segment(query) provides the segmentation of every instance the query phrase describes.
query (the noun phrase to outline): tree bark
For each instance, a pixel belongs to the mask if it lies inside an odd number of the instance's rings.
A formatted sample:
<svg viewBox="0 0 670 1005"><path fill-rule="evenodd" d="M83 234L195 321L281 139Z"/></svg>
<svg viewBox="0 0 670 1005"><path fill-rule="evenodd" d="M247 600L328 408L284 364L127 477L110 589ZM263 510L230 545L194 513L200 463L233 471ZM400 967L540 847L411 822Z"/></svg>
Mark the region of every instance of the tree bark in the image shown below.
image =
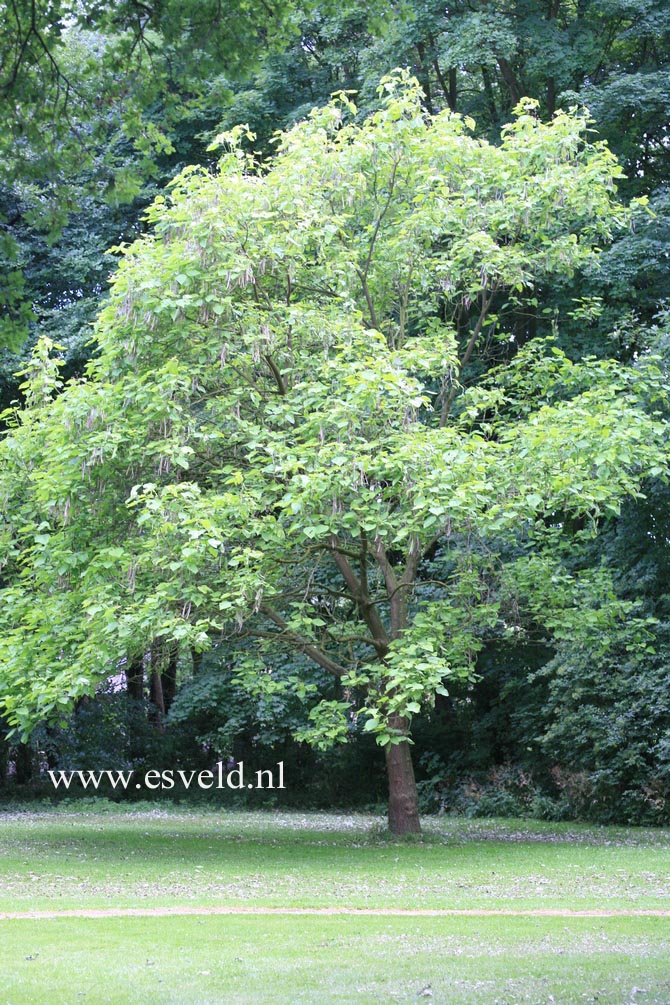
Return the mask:
<svg viewBox="0 0 670 1005"><path fill-rule="evenodd" d="M389 789L388 822L391 833L396 835L417 834L421 833L421 829L418 806L418 797L410 747L407 739L399 743L387 746L386 751L386 764ZM407 725L406 720L398 717L390 721L390 725L405 732Z"/></svg>
<svg viewBox="0 0 670 1005"><path fill-rule="evenodd" d="M33 777L33 761L31 749L29 745L19 741L16 745L13 752L13 758L15 766L15 779L16 783L21 785L29 783Z"/></svg>
<svg viewBox="0 0 670 1005"><path fill-rule="evenodd" d="M0 786L4 787L7 782L7 773L9 758L9 744L5 736L0 733Z"/></svg>
<svg viewBox="0 0 670 1005"><path fill-rule="evenodd" d="M126 684L128 697L141 702L144 697L144 669L142 657L129 659L126 665Z"/></svg>
<svg viewBox="0 0 670 1005"><path fill-rule="evenodd" d="M157 728L160 732L164 732L165 703L163 689L163 682L161 670L161 659L162 655L159 647L154 647L151 651L150 694L150 700L153 707L150 713L150 718L154 720Z"/></svg>
<svg viewBox="0 0 670 1005"><path fill-rule="evenodd" d="M401 835L421 832L418 804L418 796L409 742L405 738L401 742L387 746L385 752L389 791L389 801L388 820L391 833ZM401 638L407 627L407 616L410 591L416 576L421 556L418 540L412 537L405 559L405 566L402 576L398 579L380 536L376 536L374 543L374 553L385 582L390 608L390 635L393 640ZM406 738L409 723L403 716L389 716L388 724L391 729Z"/></svg>
<svg viewBox="0 0 670 1005"><path fill-rule="evenodd" d="M433 62L433 66L439 84L447 101L449 109L453 112L456 112L457 94L457 80L455 67L448 70L449 83L446 82L436 57Z"/></svg>
<svg viewBox="0 0 670 1005"><path fill-rule="evenodd" d="M177 674L177 666L178 650L175 645L170 649L167 667L162 674L162 686L165 715L169 712L172 703L176 694Z"/></svg>
<svg viewBox="0 0 670 1005"><path fill-rule="evenodd" d="M516 105L520 100L522 95L520 86L516 75L510 63L506 58L500 57L498 60L498 65L503 80L508 90L511 105Z"/></svg>
<svg viewBox="0 0 670 1005"><path fill-rule="evenodd" d="M495 125L498 121L498 113L491 81L487 67L482 64L481 69L483 84L492 124Z"/></svg>
<svg viewBox="0 0 670 1005"><path fill-rule="evenodd" d="M554 76L550 74L547 79L547 111L549 117L553 117L556 109L556 81ZM557 19L560 7L560 0L550 0L547 15L547 20L552 21Z"/></svg>
<svg viewBox="0 0 670 1005"><path fill-rule="evenodd" d="M430 115L434 115L434 110L430 83L429 70L429 64L426 56L425 45L421 42L417 42L416 47L420 62L420 72L416 75L418 76L425 95L425 106Z"/></svg>

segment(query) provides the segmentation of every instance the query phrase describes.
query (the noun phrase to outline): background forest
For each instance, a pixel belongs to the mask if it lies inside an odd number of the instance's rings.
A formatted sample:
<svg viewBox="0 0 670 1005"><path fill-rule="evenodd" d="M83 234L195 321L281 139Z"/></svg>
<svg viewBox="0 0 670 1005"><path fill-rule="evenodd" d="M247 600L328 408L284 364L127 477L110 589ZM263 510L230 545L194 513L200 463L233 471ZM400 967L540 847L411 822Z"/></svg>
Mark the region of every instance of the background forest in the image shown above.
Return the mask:
<svg viewBox="0 0 670 1005"><path fill-rule="evenodd" d="M262 765L285 761L287 792L252 796L311 806L369 806L385 800L383 731L410 717L420 810L637 823L670 823L670 617L669 548L670 490L652 441L667 414L670 253L670 11L664 0L472 0L462 3L278 4L261 2L51 3L17 1L2 6L0 100L5 128L0 139L0 398L4 428L0 580L4 600L2 688L6 715L0 777L5 794L50 793L43 771L50 768L209 767L223 756ZM32 526L31 552L16 550L16 516L29 494L14 472L17 402L35 416L71 380L129 379L161 363L122 360L122 329L112 324L109 283L122 249L154 227L163 234L199 195L187 180L173 188L173 211L153 202L175 175L194 164L214 174L221 154L215 140L241 122L236 157L290 192L291 175L273 171L278 131L290 130L339 91L354 128L392 129L394 93L378 86L395 67L406 68L420 85L425 116L400 142L411 148L424 126L449 111L465 118L479 145L463 155L471 172L490 162L490 191L514 184L515 142L552 121L580 172L579 193L555 180L545 194L568 233L589 233L589 247L576 252L557 226L526 230L521 263L509 218L489 225L509 229L498 281L478 284L482 261L453 260L457 288L424 293L425 310L407 309L407 343L444 323L453 332L456 381L438 400L457 425L491 440L521 438L531 403L607 402L610 391L634 386L657 425L622 414L632 481L608 492L584 480L580 506L556 490L551 504L528 490L535 536L554 550L544 563L525 562L524 543L486 525L473 545L463 529L453 551L426 540L411 586L424 612L449 597L452 672L428 687L430 701L370 702L379 682L363 674L338 679L325 657L308 659L319 626L344 647L345 629L375 628L343 548L330 546L352 606L319 624L302 610L290 625L267 607L264 641L277 647L272 686L263 685L242 644L210 629L208 642L145 622L108 661L108 673L66 685L40 678L40 659L11 634L13 594L38 546L58 550L55 526ZM366 189L346 253L375 231L362 281L368 330L405 330L391 295L385 323L370 306L386 297L383 276L374 277L372 247L391 225ZM299 125L279 157L304 178L312 162L298 160L317 134ZM433 241L435 262L455 233L466 247L469 191L464 181L463 218ZM332 273L307 245L297 274L327 285ZM374 558L392 607L394 557L376 549ZM127 275L169 265L131 252ZM210 394L205 355L184 358ZM394 177L380 168L381 204L392 206ZM278 417L259 407L247 420L267 429ZM308 600L341 589L333 573ZM207 280L185 272L184 287L207 291ZM136 394L129 409L147 412L154 400ZM321 532L319 522L301 531L310 548ZM274 479L287 478L288 457L278 458ZM413 658L434 667L420 639ZM516 283L504 271L512 260L524 273ZM49 623L36 631L48 656ZM269 278L263 288L269 298L284 294ZM286 371L269 374L284 396ZM400 256L389 228L386 257ZM602 139L622 168L603 160ZM128 436L151 438L140 421ZM368 702L368 718L346 714ZM564 160L538 144L536 156ZM110 534L107 551L124 546ZM552 246L568 257L549 261ZM203 573L195 552L190 572ZM409 122L408 104L396 116Z"/></svg>

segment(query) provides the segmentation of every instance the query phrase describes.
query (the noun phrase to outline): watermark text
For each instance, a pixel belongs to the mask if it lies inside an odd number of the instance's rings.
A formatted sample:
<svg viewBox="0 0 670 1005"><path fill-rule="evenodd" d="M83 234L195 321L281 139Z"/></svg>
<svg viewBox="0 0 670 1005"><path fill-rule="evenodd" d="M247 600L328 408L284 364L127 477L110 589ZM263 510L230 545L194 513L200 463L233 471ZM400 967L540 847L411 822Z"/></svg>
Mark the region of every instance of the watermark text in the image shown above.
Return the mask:
<svg viewBox="0 0 670 1005"><path fill-rule="evenodd" d="M212 770L152 769L142 772L134 770L48 770L47 774L54 788L68 790L72 786L94 791L109 786L114 790L127 790L170 791L176 789L224 790L261 789L285 789L284 776L284 761L278 761L274 769L262 769L245 774L244 761L236 762L232 768L228 762L218 761Z"/></svg>

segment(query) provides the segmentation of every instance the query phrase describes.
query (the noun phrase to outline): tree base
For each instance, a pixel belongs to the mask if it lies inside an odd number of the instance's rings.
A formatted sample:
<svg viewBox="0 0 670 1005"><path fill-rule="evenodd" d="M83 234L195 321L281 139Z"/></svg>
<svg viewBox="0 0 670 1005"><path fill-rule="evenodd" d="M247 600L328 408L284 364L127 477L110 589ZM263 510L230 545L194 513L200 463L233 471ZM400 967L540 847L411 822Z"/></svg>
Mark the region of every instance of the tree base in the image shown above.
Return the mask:
<svg viewBox="0 0 670 1005"><path fill-rule="evenodd" d="M395 835L421 834L421 827L418 806L418 797L410 747L407 740L387 746L385 754L389 788L388 822L391 833ZM403 722L393 724L395 728L402 728Z"/></svg>

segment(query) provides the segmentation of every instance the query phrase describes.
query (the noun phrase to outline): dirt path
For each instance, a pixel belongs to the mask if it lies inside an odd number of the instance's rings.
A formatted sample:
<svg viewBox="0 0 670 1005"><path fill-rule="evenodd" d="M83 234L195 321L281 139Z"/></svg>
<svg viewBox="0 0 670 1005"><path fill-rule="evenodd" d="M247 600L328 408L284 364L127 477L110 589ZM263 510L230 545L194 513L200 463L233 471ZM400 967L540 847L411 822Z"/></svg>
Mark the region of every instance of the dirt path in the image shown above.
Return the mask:
<svg viewBox="0 0 670 1005"><path fill-rule="evenodd" d="M307 916L446 917L527 917L584 918L647 917L670 918L670 910L656 909L613 910L528 909L524 910L506 909L444 909L354 908L339 907L323 908L220 906L205 907L177 906L173 907L45 910L0 912L0 920L79 918L107 918L232 915L271 916L294 915Z"/></svg>

